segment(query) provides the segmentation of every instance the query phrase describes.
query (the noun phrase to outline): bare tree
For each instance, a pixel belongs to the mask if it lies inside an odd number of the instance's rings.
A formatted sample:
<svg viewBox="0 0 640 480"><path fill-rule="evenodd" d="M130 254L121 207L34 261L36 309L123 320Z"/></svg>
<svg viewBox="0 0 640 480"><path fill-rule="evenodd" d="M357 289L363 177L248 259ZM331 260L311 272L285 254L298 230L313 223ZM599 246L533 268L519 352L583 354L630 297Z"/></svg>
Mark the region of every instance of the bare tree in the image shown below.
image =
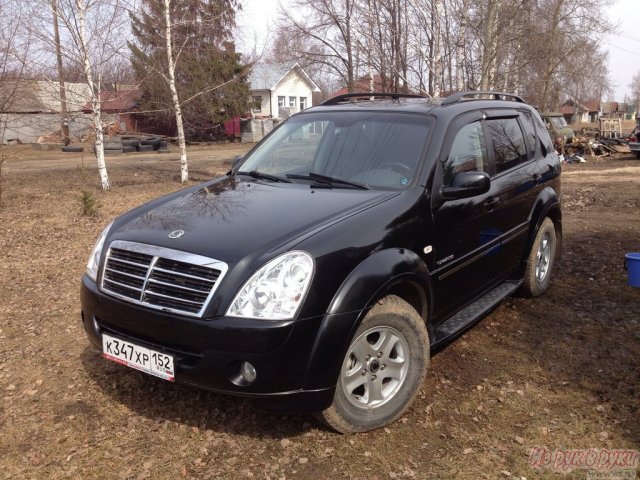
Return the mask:
<svg viewBox="0 0 640 480"><path fill-rule="evenodd" d="M631 97L636 107L636 111L640 113L640 72L634 76L630 85L629 86L631 89Z"/></svg>
<svg viewBox="0 0 640 480"><path fill-rule="evenodd" d="M287 58L301 60L305 66L329 65L335 77L349 88L360 69L371 73L370 78L376 77L386 91L410 89L436 96L441 92L461 89L506 90L523 95L531 102L543 108L553 108L563 99L575 97L575 79L584 77L585 65L590 65L598 72L597 81L605 92L608 79L602 68L605 64L601 50L596 41L612 28L605 19L604 9L612 0L295 0L291 9L283 12L279 37L279 49L289 52ZM592 82L585 78L581 90L590 90ZM582 72L577 62L575 58L581 58Z"/></svg>
<svg viewBox="0 0 640 480"><path fill-rule="evenodd" d="M354 91L357 66L356 62L355 25L354 17L355 0L293 0L287 7L282 6L278 29L288 31L287 36L291 39L289 55L292 58L304 59L301 63L313 63L327 67L333 74L342 79L349 91Z"/></svg>
<svg viewBox="0 0 640 480"><path fill-rule="evenodd" d="M20 2L7 1L0 4L0 205L2 205L2 170L9 157L4 150L6 126L9 116L3 113L11 111L16 98L16 94L27 69L27 60L31 46L31 32L27 30L21 30L20 26L26 16Z"/></svg>

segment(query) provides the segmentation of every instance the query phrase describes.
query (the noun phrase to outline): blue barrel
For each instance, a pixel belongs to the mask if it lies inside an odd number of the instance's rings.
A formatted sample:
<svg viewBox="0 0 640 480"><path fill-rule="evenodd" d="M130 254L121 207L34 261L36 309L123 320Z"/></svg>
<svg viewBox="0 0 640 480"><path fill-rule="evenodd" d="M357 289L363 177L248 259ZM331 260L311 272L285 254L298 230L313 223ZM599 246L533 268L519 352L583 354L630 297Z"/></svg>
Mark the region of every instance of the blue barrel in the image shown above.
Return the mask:
<svg viewBox="0 0 640 480"><path fill-rule="evenodd" d="M626 261L625 265L627 270L628 276L628 285L636 287L640 287L640 253L626 253L625 256Z"/></svg>

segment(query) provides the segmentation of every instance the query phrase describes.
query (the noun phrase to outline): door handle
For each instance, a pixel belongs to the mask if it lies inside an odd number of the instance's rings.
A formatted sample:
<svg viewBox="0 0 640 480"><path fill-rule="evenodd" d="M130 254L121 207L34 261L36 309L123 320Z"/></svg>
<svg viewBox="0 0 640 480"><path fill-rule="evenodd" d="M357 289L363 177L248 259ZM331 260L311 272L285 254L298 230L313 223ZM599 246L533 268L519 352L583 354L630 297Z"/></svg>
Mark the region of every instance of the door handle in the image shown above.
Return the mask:
<svg viewBox="0 0 640 480"><path fill-rule="evenodd" d="M492 212L500 201L499 198L494 197L487 200L484 204L485 209Z"/></svg>

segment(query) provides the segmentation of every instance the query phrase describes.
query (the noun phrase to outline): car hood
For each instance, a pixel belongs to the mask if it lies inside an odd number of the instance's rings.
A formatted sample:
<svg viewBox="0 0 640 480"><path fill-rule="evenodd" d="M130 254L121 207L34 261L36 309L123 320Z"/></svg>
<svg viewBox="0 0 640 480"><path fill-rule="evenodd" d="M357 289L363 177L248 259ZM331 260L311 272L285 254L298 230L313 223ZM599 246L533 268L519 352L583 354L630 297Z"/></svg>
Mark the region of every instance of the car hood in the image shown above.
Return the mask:
<svg viewBox="0 0 640 480"><path fill-rule="evenodd" d="M235 177L224 177L141 207L126 215L117 222L109 236L109 240L127 240L161 246L203 255L233 264L251 253L258 256L267 252L290 248L309 236L358 212L397 196L398 192L344 189L310 188L308 184L278 183L242 180ZM169 233L180 230L185 233L178 238L170 238Z"/></svg>

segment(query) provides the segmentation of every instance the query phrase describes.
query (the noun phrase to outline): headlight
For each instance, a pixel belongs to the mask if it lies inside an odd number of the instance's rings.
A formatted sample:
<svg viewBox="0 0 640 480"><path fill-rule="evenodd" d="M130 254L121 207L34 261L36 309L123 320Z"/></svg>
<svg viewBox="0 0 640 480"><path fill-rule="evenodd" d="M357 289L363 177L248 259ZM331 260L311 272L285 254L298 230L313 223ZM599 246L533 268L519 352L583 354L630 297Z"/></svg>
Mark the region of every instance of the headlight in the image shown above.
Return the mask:
<svg viewBox="0 0 640 480"><path fill-rule="evenodd" d="M101 255L105 240L112 223L110 223L103 231L97 240L89 258L86 269L86 273L95 283L97 280L98 271L99 267L99 263Z"/></svg>
<svg viewBox="0 0 640 480"><path fill-rule="evenodd" d="M314 261L308 253L300 251L293 251L282 255L269 262L257 271L243 286L237 294L227 312L227 316L276 320L290 319L295 316L308 290L314 272Z"/></svg>

